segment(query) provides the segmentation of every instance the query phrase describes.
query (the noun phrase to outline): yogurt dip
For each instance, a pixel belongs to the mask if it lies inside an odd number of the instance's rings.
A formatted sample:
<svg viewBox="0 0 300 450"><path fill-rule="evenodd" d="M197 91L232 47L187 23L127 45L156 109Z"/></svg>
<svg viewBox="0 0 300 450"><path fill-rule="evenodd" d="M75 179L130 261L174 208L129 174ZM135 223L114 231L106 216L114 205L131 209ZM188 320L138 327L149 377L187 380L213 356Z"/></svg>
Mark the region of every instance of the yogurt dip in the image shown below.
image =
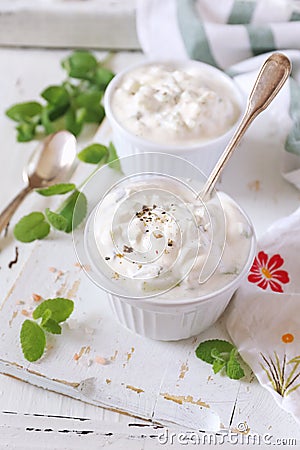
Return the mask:
<svg viewBox="0 0 300 450"><path fill-rule="evenodd" d="M189 181L158 175L144 176L124 180L109 191L97 208L94 218L94 239L97 249L97 265L104 274L116 283L122 283L124 294L138 297L160 295L164 298L193 298L215 292L227 285L237 277L243 269L249 257L253 231L246 217L232 199L224 193L220 192L205 204L197 197L197 193Z"/></svg>
<svg viewBox="0 0 300 450"><path fill-rule="evenodd" d="M112 94L111 101L112 111L117 121L126 129L133 134L156 143L172 145L192 144L209 141L218 137L230 130L240 116L241 111L232 86L211 69L207 71L205 67L193 64L181 67L171 64L149 64L138 67L124 74Z"/></svg>

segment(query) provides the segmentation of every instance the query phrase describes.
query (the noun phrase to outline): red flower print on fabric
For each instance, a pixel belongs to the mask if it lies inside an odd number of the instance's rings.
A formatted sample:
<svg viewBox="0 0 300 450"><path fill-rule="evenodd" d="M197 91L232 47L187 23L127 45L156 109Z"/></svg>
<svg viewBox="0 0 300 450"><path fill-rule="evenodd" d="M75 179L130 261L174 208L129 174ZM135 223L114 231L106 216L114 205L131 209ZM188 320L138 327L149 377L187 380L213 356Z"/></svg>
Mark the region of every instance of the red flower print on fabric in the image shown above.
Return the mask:
<svg viewBox="0 0 300 450"><path fill-rule="evenodd" d="M260 251L255 259L248 276L248 281L255 284L262 289L266 290L268 286L275 292L283 292L282 284L287 284L290 280L287 271L283 270L277 270L284 265L284 260L278 253L269 258L269 257L264 251Z"/></svg>

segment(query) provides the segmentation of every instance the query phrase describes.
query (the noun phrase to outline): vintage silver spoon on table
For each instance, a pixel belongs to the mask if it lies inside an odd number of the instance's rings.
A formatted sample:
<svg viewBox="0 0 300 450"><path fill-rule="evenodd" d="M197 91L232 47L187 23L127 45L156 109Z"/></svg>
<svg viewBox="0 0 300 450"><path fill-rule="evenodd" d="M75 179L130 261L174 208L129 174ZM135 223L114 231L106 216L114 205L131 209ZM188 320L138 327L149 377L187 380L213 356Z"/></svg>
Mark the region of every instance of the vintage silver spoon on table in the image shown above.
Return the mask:
<svg viewBox="0 0 300 450"><path fill-rule="evenodd" d="M31 156L28 163L23 172L23 177L27 184L22 190L9 204L0 215L0 233L7 227L13 215L23 200L31 191L35 189L49 186L54 184L68 181L73 171L76 154L76 139L69 131L60 131L47 137L44 141L39 144Z"/></svg>
<svg viewBox="0 0 300 450"><path fill-rule="evenodd" d="M290 74L291 70L291 62L283 53L273 53L264 63L258 75L255 83L247 102L247 108L241 121L233 136L218 161L208 178L202 190L197 197L205 201L209 199L216 183L224 167L239 143L242 137L254 119L270 104L282 87Z"/></svg>

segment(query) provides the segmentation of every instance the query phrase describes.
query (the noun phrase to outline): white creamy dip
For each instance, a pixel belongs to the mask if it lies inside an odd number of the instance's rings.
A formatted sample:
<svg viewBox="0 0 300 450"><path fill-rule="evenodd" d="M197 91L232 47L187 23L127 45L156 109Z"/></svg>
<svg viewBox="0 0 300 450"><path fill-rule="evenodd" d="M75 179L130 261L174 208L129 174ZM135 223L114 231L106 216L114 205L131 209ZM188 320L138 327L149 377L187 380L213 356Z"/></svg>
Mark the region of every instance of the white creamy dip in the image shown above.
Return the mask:
<svg viewBox="0 0 300 450"><path fill-rule="evenodd" d="M251 244L252 230L247 219L231 198L221 192L204 205L196 196L195 192L185 182L162 176L148 177L124 180L107 194L99 205L94 218L94 236L99 258L99 266L105 275L116 283L122 283L125 293L130 293L135 297L158 294L162 294L163 298L183 298L196 297L216 291L231 282L242 270L249 256Z"/></svg>
<svg viewBox="0 0 300 450"><path fill-rule="evenodd" d="M112 95L112 110L118 122L126 129L135 135L157 143L173 145L191 144L214 139L228 131L236 122L241 112L232 88L228 83L215 73L193 65L182 68L177 68L171 64L150 64L135 69L124 75Z"/></svg>

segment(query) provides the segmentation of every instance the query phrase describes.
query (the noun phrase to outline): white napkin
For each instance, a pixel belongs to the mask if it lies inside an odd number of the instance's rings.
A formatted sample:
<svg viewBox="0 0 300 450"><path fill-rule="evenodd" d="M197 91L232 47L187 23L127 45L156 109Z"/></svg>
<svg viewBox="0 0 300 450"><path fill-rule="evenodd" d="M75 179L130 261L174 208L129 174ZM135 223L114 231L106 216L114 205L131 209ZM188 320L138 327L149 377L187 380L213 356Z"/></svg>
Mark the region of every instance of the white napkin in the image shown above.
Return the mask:
<svg viewBox="0 0 300 450"><path fill-rule="evenodd" d="M259 68L270 52L280 48L293 62L293 75L265 113L278 117L278 126L286 132L285 146L282 152L282 175L300 189L300 23L300 2L289 0L140 0L138 4L137 23L140 42L146 54L153 59L189 58L201 60L226 70L247 92L252 87ZM228 331L243 357L253 370L261 384L271 392L279 405L291 413L300 422L300 208L294 214L275 223L260 240L256 259L245 284L236 294L226 314Z"/></svg>
<svg viewBox="0 0 300 450"><path fill-rule="evenodd" d="M160 0L138 0L137 17L137 29L141 45L145 53L152 59L185 59L190 58L200 60L224 69L233 77L244 73L249 74L248 81L248 90L252 87L257 71L267 56L275 50L280 48L293 62L293 73L288 85L280 95L280 101L286 110L282 112L282 105L278 110L281 116L285 113L290 115L290 122L286 132L285 148L282 153L282 173L285 178L300 189L300 50L300 2L295 0Z"/></svg>
<svg viewBox="0 0 300 450"><path fill-rule="evenodd" d="M226 323L228 331L233 341L237 346L243 358L253 370L260 383L270 391L279 405L293 414L300 423L300 280L299 276L300 258L300 208L290 216L282 219L272 225L260 240L256 258L248 276L248 279L235 295L226 312Z"/></svg>

